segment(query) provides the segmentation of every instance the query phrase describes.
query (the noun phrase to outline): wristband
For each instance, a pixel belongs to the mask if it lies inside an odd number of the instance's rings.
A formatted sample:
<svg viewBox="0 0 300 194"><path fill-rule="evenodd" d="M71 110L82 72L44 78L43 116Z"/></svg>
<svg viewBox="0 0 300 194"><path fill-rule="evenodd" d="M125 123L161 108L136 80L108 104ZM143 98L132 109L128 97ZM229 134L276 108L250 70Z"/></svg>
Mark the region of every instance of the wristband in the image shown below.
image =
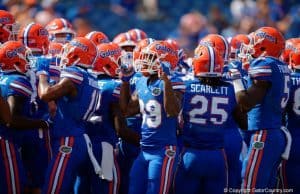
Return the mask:
<svg viewBox="0 0 300 194"><path fill-rule="evenodd" d="M241 91L246 90L246 88L242 79L236 79L232 81L232 85L233 83L235 93L237 93Z"/></svg>

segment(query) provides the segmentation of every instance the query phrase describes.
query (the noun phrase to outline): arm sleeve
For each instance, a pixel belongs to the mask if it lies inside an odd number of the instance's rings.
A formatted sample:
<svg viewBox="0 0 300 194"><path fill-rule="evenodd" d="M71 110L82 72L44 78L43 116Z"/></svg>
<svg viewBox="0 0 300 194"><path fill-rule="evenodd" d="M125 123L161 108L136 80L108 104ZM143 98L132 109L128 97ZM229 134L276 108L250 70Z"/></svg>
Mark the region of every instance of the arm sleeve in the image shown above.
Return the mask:
<svg viewBox="0 0 300 194"><path fill-rule="evenodd" d="M8 96L13 95L23 96L27 98L30 98L33 93L33 89L30 82L27 79L23 78L18 78L9 83L9 87Z"/></svg>
<svg viewBox="0 0 300 194"><path fill-rule="evenodd" d="M248 74L249 73L250 78L257 80L272 81L272 67L270 63L267 62L269 61L262 59L258 59L254 61L253 61L250 66L249 70Z"/></svg>

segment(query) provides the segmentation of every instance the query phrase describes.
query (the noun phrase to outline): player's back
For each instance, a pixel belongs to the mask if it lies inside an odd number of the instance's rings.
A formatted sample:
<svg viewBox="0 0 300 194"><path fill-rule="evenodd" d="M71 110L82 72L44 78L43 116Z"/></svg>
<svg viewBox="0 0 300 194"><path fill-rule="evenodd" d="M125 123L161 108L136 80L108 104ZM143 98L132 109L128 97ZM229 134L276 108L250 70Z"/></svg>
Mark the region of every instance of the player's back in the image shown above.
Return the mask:
<svg viewBox="0 0 300 194"><path fill-rule="evenodd" d="M88 120L97 109L100 105L100 94L97 88L97 83L94 77L85 70L79 67L75 66L71 66L66 68L62 70L61 75L61 79L66 78L70 79L74 84L77 89L77 93L76 97L70 97L66 96L57 101L58 107L57 113L54 119L54 129L58 129L52 131L54 137L59 136L71 136L82 135L84 132L84 121Z"/></svg>
<svg viewBox="0 0 300 194"><path fill-rule="evenodd" d="M8 97L13 95L14 96L19 96L24 97L25 100L23 110L23 114L27 116L29 115L30 105L30 98L32 94L32 88L30 83L26 76L15 72L11 72L13 73L2 73L0 80L0 84L1 92L2 97L7 100ZM13 130L8 130L7 127L0 125L0 135L8 135L8 131L12 131Z"/></svg>
<svg viewBox="0 0 300 194"><path fill-rule="evenodd" d="M289 95L290 81L290 71L287 65L275 58L271 57L262 57L254 60L250 65L249 74L250 78L248 81L248 85L250 88L253 84L253 79L267 81L271 83L270 87L267 92L261 103L256 105L255 107L248 112L248 130L273 129L279 129L282 124L282 117L283 111L286 106L288 99Z"/></svg>
<svg viewBox="0 0 300 194"><path fill-rule="evenodd" d="M184 143L188 146L203 149L217 149L223 147L224 133L227 128L228 130L228 125L232 119L232 113L236 105L235 95L233 87L230 83L220 81L214 86L205 83L197 78L186 81L186 90L184 95L183 108L184 127L183 132Z"/></svg>
<svg viewBox="0 0 300 194"><path fill-rule="evenodd" d="M298 130L300 127L300 73L293 72L291 75L291 81L290 96L287 107L287 127L293 136L294 135L300 136L300 130Z"/></svg>
<svg viewBox="0 0 300 194"><path fill-rule="evenodd" d="M114 128L111 108L112 103L118 103L119 96L119 92L116 88L120 83L120 81L111 78L107 76L101 76L103 77L98 77L97 81L97 85L99 92L100 97L99 95L100 100L99 101L99 105L94 113L89 119L87 123L87 134L90 136L96 136L101 137L103 141L107 141L111 143L112 143L116 140L116 136Z"/></svg>

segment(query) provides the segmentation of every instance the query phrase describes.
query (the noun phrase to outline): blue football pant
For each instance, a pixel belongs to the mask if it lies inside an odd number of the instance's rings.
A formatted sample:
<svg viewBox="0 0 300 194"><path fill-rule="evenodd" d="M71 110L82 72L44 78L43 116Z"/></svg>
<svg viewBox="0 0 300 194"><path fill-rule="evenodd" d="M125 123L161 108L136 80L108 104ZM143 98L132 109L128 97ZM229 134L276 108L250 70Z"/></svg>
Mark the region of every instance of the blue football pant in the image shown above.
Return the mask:
<svg viewBox="0 0 300 194"><path fill-rule="evenodd" d="M167 147L156 150L145 150L141 151L139 155L133 164L130 174L129 194L168 194L170 186L172 181L173 167L176 162L176 146L165 146Z"/></svg>
<svg viewBox="0 0 300 194"><path fill-rule="evenodd" d="M120 186L119 194L128 194L129 182L129 176L131 168L140 151L139 147L132 145L128 143L123 140L122 140L118 143L117 148L117 155L116 153L117 161L119 166L121 179Z"/></svg>
<svg viewBox="0 0 300 194"><path fill-rule="evenodd" d="M241 178L242 162L240 159L240 155L242 148L242 138L238 129L230 129L225 132L224 139L224 145L227 158L228 166L228 188L240 188L241 184Z"/></svg>
<svg viewBox="0 0 300 194"><path fill-rule="evenodd" d="M59 193L60 194L69 194L73 191L73 187L75 182L78 171L80 169L84 162L88 157L87 146L85 140L83 136L79 136L75 137L71 136L69 137L63 137L59 139L53 141L53 157L48 167L46 175L45 184L42 193L45 194Z"/></svg>
<svg viewBox="0 0 300 194"><path fill-rule="evenodd" d="M99 177L95 172L91 162L88 158L84 163L79 171L74 188L74 193L77 194L89 194L87 193L96 194L100 193L103 194L114 194L118 193L120 182L120 176L118 164L116 160L114 160L113 175L113 180L111 181L104 180ZM102 142L101 138L95 137L90 137L91 142L93 146L93 152L95 157L100 165L101 165L102 157Z"/></svg>
<svg viewBox="0 0 300 194"><path fill-rule="evenodd" d="M293 193L300 193L300 184L299 180L300 174L300 146L300 137L298 137L292 136L293 140L292 141L291 149L289 159L286 161L284 160L280 169L279 177L281 181L283 181L282 185L284 189L293 189Z"/></svg>
<svg viewBox="0 0 300 194"><path fill-rule="evenodd" d="M174 194L212 194L223 194L224 190L227 186L227 164L225 152L223 149L217 150L202 150L191 148L183 148L180 158L179 164L176 170L175 174L174 185L173 183Z"/></svg>
<svg viewBox="0 0 300 194"><path fill-rule="evenodd" d="M17 150L15 145L11 142L5 139L0 137L0 193L3 194L19 194L23 193L24 188L25 176L23 166L20 159L20 154Z"/></svg>
<svg viewBox="0 0 300 194"><path fill-rule="evenodd" d="M274 129L272 130L260 130L254 133L251 138L250 145L247 155L243 163L243 167L242 174L243 180L242 187L250 191L249 194L255 193L259 193L259 191L255 192L254 188L259 189L263 189L268 188L270 189L275 188L277 180L276 181L277 171L278 167L281 161L281 155L285 147L285 137L283 133L280 129Z"/></svg>
<svg viewBox="0 0 300 194"><path fill-rule="evenodd" d="M42 189L45 181L45 176L47 168L52 156L52 152L50 143L50 139L49 130L45 130L41 131L42 138L39 137L39 131L38 130L28 133L24 136L23 140L21 152L22 160L24 167L26 173L27 179L25 187L28 188L38 188Z"/></svg>

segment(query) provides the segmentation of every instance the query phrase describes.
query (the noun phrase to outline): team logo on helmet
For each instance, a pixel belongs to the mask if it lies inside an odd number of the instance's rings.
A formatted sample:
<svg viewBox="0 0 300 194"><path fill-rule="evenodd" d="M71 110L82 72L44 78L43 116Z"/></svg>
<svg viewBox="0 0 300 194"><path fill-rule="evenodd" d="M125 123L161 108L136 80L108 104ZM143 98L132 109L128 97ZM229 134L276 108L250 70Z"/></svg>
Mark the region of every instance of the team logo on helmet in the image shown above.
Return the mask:
<svg viewBox="0 0 300 194"><path fill-rule="evenodd" d="M87 53L88 49L88 46L85 45L77 41L72 41L71 40L70 45L77 47L78 47L84 51L86 51Z"/></svg>
<svg viewBox="0 0 300 194"><path fill-rule="evenodd" d="M7 51L6 54L7 57L10 58L16 57L18 54L19 53L25 52L25 47L21 47L17 48L11 51Z"/></svg>
<svg viewBox="0 0 300 194"><path fill-rule="evenodd" d="M48 36L48 31L46 29L42 28L40 29L39 30L39 35L42 36Z"/></svg>
<svg viewBox="0 0 300 194"><path fill-rule="evenodd" d="M121 49L119 48L117 49L111 50L103 51L99 53L100 57L104 58L110 56L117 55L115 54L120 54L121 53Z"/></svg>
<svg viewBox="0 0 300 194"><path fill-rule="evenodd" d="M172 49L164 45L157 44L155 48L157 49L155 50L158 50L159 52L159 50L170 53L170 54L177 55L177 53Z"/></svg>
<svg viewBox="0 0 300 194"><path fill-rule="evenodd" d="M262 31L258 31L255 35L261 38L263 38L275 43L276 42L276 38L272 36L267 34L267 33Z"/></svg>
<svg viewBox="0 0 300 194"><path fill-rule="evenodd" d="M10 18L6 17L2 17L4 18L0 18L0 23L11 23L12 22Z"/></svg>

